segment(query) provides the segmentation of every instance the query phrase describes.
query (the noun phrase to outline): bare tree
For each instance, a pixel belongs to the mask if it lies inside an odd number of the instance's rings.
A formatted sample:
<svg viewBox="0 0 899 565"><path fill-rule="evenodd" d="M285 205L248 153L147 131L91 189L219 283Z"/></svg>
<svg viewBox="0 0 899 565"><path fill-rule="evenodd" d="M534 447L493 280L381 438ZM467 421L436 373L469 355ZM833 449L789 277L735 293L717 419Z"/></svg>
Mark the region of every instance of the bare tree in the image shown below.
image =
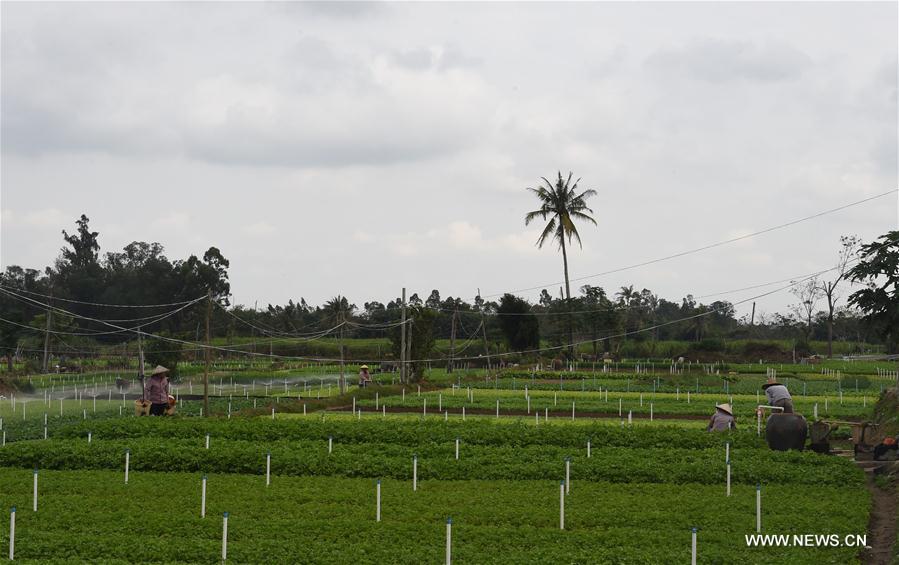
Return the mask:
<svg viewBox="0 0 899 565"><path fill-rule="evenodd" d="M816 305L821 296L817 276L799 281L791 281L792 287L790 292L800 300L799 304L793 305L791 307L799 318L806 320L806 341L811 341L812 333L812 316L815 310Z"/></svg>
<svg viewBox="0 0 899 565"><path fill-rule="evenodd" d="M840 296L837 292L838 286L846 277L849 265L857 255L860 244L860 239L854 235L840 237L841 246L834 271L835 275L833 279L819 282L818 289L827 300L828 310L827 320L828 332L828 359L833 357L833 325L835 308Z"/></svg>

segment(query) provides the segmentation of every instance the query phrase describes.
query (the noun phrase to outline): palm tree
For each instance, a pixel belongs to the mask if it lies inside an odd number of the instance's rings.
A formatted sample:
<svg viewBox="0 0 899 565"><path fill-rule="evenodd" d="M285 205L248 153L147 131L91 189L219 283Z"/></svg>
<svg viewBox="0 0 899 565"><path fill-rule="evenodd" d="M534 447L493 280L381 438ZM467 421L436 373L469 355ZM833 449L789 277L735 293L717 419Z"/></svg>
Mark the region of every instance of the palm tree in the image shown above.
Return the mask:
<svg viewBox="0 0 899 565"><path fill-rule="evenodd" d="M569 313L568 320L569 346L570 355L573 356L573 328L571 316L571 302L566 241L570 244L574 238L582 248L581 239L574 223L575 219L586 221L596 225L596 221L591 215L594 211L586 205L586 199L597 194L595 190L589 189L577 194L579 179L571 184L572 172L564 181L559 170L555 184L541 176L544 186L526 188L540 200L540 208L525 215L525 226L538 217L549 220L536 243L539 249L550 239L557 243L562 252L565 282L566 298Z"/></svg>

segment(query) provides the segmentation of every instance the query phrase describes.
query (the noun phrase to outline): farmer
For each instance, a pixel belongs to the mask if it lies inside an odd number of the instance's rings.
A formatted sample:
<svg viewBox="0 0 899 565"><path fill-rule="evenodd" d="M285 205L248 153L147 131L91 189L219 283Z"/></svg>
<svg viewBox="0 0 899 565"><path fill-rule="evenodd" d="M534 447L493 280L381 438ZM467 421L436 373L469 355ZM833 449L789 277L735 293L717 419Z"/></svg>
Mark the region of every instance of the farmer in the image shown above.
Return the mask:
<svg viewBox="0 0 899 565"><path fill-rule="evenodd" d="M367 365L363 365L360 367L359 380L359 387L363 388L367 386L371 383L371 377L369 373L369 368Z"/></svg>
<svg viewBox="0 0 899 565"><path fill-rule="evenodd" d="M793 407L792 398L786 386L781 383L778 383L774 377L768 377L766 384L761 387L765 390L767 400L769 405L783 408L782 413L794 413Z"/></svg>
<svg viewBox="0 0 899 565"><path fill-rule="evenodd" d="M711 417L706 431L726 431L730 429L735 429L735 420L732 407L729 403L725 403L716 405L716 411Z"/></svg>
<svg viewBox="0 0 899 565"><path fill-rule="evenodd" d="M161 365L157 365L146 382L145 389L145 394L147 399L151 404L149 414L152 416L164 416L169 408L169 382L168 378L169 370Z"/></svg>

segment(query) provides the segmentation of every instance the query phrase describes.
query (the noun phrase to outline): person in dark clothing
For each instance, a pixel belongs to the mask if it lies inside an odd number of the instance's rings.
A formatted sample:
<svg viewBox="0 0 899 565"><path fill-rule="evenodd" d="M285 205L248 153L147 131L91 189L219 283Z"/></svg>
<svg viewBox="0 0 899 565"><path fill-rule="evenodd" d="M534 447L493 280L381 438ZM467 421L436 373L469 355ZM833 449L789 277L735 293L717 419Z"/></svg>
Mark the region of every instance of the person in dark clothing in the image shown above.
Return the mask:
<svg viewBox="0 0 899 565"><path fill-rule="evenodd" d="M169 383L168 376L169 370L159 364L151 374L145 385L145 394L146 398L151 404L149 414L152 416L164 416L169 407Z"/></svg>

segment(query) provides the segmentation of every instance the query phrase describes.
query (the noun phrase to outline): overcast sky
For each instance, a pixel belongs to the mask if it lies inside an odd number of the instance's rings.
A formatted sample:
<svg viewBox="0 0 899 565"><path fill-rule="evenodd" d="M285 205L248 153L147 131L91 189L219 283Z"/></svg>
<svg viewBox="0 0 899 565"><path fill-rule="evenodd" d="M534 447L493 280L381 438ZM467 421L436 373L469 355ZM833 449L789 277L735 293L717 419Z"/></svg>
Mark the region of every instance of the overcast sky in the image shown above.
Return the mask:
<svg viewBox="0 0 899 565"><path fill-rule="evenodd" d="M897 3L499 3L493 4L1 3L2 15L2 268L14 264L40 268L51 263L80 213L87 214L105 252L137 240L161 242L172 260L216 246L229 258L234 300L249 305L303 298L315 305L340 292L358 304L397 297L402 286L425 297L433 288L471 300L479 286L485 295L544 285L557 295L563 262L554 246L534 247L540 226L524 226L523 215L538 206L525 188L560 171L582 177L581 187L599 190L591 203L599 226L581 225L583 248L570 253L571 277L582 277L749 233L894 189L897 183ZM613 291L628 283L676 301L688 293L701 296L804 274L833 266L841 234L855 233L867 241L897 226L897 197L892 195L836 214L710 251L584 281ZM782 310L795 299L785 292L760 300L761 311ZM760 290L709 297L739 302Z"/></svg>

